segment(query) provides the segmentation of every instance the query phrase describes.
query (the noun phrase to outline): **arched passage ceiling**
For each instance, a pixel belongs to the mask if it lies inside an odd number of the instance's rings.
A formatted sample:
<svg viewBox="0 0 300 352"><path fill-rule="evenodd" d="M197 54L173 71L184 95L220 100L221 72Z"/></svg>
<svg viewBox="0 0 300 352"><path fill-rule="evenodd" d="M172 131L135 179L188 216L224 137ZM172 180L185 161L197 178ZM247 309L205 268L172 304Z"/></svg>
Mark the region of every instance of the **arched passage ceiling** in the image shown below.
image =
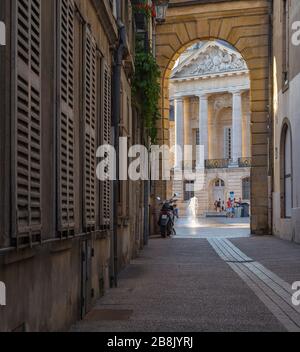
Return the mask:
<svg viewBox="0 0 300 352"><path fill-rule="evenodd" d="M269 145L270 132L269 95L269 78L271 70L269 58L270 48L270 1L266 0L204 1L192 1L172 0L168 10L167 20L164 24L157 26L156 43L156 55L162 74L162 95L160 104L161 108L162 118L158 126L158 135L160 144L167 144L169 137L169 80L172 69L178 57L192 44L200 40L219 39L226 41L238 50L246 61L250 71L251 87L251 129L253 165L251 173L252 189L252 232L258 234L268 234L269 230L270 217L268 185ZM162 184L160 188L166 186Z"/></svg>

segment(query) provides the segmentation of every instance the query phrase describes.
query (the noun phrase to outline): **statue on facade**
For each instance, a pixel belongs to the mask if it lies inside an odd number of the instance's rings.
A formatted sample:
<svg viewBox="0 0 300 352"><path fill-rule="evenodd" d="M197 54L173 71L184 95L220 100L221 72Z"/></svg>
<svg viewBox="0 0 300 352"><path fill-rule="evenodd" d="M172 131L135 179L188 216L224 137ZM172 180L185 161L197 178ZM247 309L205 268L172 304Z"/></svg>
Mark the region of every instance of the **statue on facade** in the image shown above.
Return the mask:
<svg viewBox="0 0 300 352"><path fill-rule="evenodd" d="M246 64L242 57L237 54L232 54L226 50L222 50L217 46L209 46L206 51L199 54L199 55L192 64L188 65L178 73L180 76L191 75L203 75L213 73L217 73L234 71L247 69Z"/></svg>

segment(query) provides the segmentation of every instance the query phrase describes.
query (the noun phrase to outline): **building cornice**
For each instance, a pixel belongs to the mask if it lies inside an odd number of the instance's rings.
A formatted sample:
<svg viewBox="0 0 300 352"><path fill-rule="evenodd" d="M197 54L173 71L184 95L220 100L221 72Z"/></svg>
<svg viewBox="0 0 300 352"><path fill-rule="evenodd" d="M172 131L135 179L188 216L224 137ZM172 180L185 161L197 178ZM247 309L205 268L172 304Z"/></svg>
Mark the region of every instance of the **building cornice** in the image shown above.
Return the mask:
<svg viewBox="0 0 300 352"><path fill-rule="evenodd" d="M181 91L177 91L170 95L170 100L183 98L188 97L197 96L201 96L207 94L207 95L222 94L227 93L231 94L234 90L237 91L245 92L250 91L250 82L249 85L247 84L237 86L233 87L224 87L207 89L203 89L199 90L200 89L194 89Z"/></svg>
<svg viewBox="0 0 300 352"><path fill-rule="evenodd" d="M241 71L236 71L220 73L216 73L199 76L189 76L181 78L172 78L171 77L170 82L175 83L190 81L204 80L216 78L228 77L245 75L249 75L249 70L245 70Z"/></svg>
<svg viewBox="0 0 300 352"><path fill-rule="evenodd" d="M114 45L118 39L118 30L115 18L114 17L111 9L107 0L92 0L92 2L95 8L100 21L107 36L109 41L110 45Z"/></svg>

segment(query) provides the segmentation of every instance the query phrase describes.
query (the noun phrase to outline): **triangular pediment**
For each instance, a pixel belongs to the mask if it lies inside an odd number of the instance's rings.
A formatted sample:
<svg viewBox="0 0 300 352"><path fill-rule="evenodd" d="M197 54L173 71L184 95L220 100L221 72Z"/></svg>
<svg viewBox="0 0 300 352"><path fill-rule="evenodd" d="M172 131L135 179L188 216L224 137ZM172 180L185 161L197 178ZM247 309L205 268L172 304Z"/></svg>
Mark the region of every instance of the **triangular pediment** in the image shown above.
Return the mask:
<svg viewBox="0 0 300 352"><path fill-rule="evenodd" d="M208 42L199 49L192 50L190 55L177 66L173 71L171 78L174 79L182 79L190 77L198 77L223 73L223 74L248 70L246 63L242 56L236 51L218 42Z"/></svg>

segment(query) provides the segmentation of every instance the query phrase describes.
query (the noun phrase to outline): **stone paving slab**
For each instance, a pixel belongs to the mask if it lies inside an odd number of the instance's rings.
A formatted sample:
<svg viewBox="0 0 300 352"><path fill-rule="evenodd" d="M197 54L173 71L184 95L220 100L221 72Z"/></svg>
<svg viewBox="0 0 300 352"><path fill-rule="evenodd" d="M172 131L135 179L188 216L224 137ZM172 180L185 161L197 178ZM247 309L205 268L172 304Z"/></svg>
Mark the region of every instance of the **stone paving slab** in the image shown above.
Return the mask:
<svg viewBox="0 0 300 352"><path fill-rule="evenodd" d="M242 251L249 256L262 264L267 268L272 271L284 280L290 284L296 281L300 281L300 245L271 236L252 236L248 238L239 238L231 239L231 242L235 245Z"/></svg>
<svg viewBox="0 0 300 352"><path fill-rule="evenodd" d="M198 219L186 218L182 218L177 221L176 226L177 238L225 238L233 238L250 237L250 224L248 218L236 218L232 219L224 218L204 218Z"/></svg>
<svg viewBox="0 0 300 352"><path fill-rule="evenodd" d="M285 331L281 324L249 288L227 264L222 261L210 245L206 239L176 239L168 240L156 239L151 241L149 245L135 261L120 275L119 288L110 290L105 297L98 302L96 310L104 310L133 311L127 320L111 320L87 321L80 322L73 327L71 331L128 332L148 332L228 331ZM246 239L242 238L240 243Z"/></svg>

